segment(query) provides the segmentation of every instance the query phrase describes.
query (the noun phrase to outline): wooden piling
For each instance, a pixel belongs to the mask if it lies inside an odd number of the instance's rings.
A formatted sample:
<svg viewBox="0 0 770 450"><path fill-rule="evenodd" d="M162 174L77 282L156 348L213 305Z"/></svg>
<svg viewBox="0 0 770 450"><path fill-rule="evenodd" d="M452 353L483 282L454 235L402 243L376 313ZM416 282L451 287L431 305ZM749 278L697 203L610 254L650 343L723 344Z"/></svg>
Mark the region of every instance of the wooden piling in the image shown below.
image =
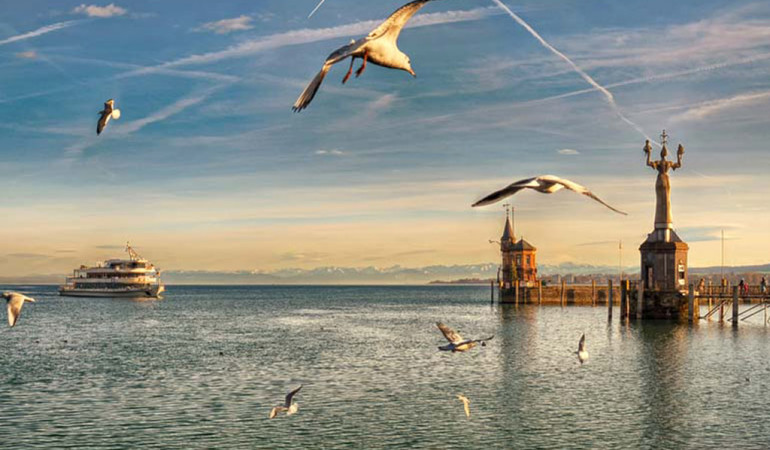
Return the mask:
<svg viewBox="0 0 770 450"><path fill-rule="evenodd" d="M491 304L494 304L494 287L495 283L494 280L490 280L490 288L491 300Z"/></svg>
<svg viewBox="0 0 770 450"><path fill-rule="evenodd" d="M542 280L538 280L538 305L541 305L542 303Z"/></svg>
<svg viewBox="0 0 770 450"><path fill-rule="evenodd" d="M638 320L642 319L642 312L644 293L644 284L643 280L640 280L638 287L637 299L636 316Z"/></svg>
<svg viewBox="0 0 770 450"><path fill-rule="evenodd" d="M622 280L620 284L621 289L620 306L620 317L621 321L627 320L628 316L627 290L627 280Z"/></svg>
<svg viewBox="0 0 770 450"><path fill-rule="evenodd" d="M688 319L689 323L693 323L694 321L694 287L693 283L689 284L688 307Z"/></svg>
<svg viewBox="0 0 770 450"><path fill-rule="evenodd" d="M515 282L515 304L518 305L519 303L519 297L520 293L518 280L516 281Z"/></svg>
<svg viewBox="0 0 770 450"><path fill-rule="evenodd" d="M561 281L560 296L560 305L563 307L565 304L565 281L562 277Z"/></svg>
<svg viewBox="0 0 770 450"><path fill-rule="evenodd" d="M613 306L613 299L612 284L612 280L608 280L608 293L607 297L608 301L607 300L608 308L608 320L612 320Z"/></svg>
<svg viewBox="0 0 770 450"><path fill-rule="evenodd" d="M596 282L593 278L591 281L592 290L591 293L591 298L592 306L596 306Z"/></svg>
<svg viewBox="0 0 770 450"><path fill-rule="evenodd" d="M736 327L738 326L739 304L738 286L733 286L733 303L732 318L733 326Z"/></svg>

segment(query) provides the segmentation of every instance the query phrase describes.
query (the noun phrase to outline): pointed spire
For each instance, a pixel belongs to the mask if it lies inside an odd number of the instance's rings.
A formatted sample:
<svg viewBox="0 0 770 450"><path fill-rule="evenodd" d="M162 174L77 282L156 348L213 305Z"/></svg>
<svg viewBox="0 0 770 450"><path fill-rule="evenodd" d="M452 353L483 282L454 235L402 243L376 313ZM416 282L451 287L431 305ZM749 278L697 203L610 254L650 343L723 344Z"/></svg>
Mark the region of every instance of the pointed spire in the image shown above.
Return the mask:
<svg viewBox="0 0 770 450"><path fill-rule="evenodd" d="M515 243L515 236L510 213L509 207L511 206L507 204L503 206L507 207L506 208L506 220L502 237L501 238L501 244L508 243L510 244Z"/></svg>

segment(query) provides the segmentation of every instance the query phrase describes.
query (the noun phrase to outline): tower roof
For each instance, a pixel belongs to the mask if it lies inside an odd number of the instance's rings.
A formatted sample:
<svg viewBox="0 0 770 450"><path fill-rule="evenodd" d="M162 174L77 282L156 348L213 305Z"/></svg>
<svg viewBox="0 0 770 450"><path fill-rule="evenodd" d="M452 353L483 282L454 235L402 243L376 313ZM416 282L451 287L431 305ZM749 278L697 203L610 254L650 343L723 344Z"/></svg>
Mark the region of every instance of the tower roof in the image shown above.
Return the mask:
<svg viewBox="0 0 770 450"><path fill-rule="evenodd" d="M501 242L510 241L515 242L515 237L512 225L509 217L506 214L506 221L501 239Z"/></svg>
<svg viewBox="0 0 770 450"><path fill-rule="evenodd" d="M521 239L511 248L514 250L526 251L524 250L532 251L536 251L536 248L532 245L523 239Z"/></svg>

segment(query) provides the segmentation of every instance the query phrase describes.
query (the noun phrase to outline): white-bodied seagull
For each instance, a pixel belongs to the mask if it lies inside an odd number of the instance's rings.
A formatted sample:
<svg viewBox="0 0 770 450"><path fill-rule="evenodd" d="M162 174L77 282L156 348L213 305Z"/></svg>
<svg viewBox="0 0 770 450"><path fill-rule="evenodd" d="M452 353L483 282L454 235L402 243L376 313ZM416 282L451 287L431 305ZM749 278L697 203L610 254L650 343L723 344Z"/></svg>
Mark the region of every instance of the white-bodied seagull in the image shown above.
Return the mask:
<svg viewBox="0 0 770 450"><path fill-rule="evenodd" d="M589 354L586 349L585 344L585 334L583 333L579 342L578 349L576 353L581 364L581 365L586 361L589 359Z"/></svg>
<svg viewBox="0 0 770 450"><path fill-rule="evenodd" d="M8 320L10 327L15 326L20 316L22 307L25 302L36 302L33 298L24 295L17 292L5 292L1 295L7 300L7 310Z"/></svg>
<svg viewBox="0 0 770 450"><path fill-rule="evenodd" d="M360 68L355 72L357 77L361 75L365 69L368 62L388 68L403 70L416 77L416 75L411 66L409 57L398 48L397 41L401 31L410 18L427 3L432 0L417 0L404 5L393 13L380 25L365 37L357 40L352 40L348 45L341 47L328 56L321 70L313 79L298 98L292 108L293 111L298 112L306 108L313 99L327 73L333 65L351 56L351 61L349 69L342 81L343 85L352 74L353 65L356 58L361 58L363 62Z"/></svg>
<svg viewBox="0 0 770 450"><path fill-rule="evenodd" d="M449 342L449 344L445 346L438 346L439 350L443 351L462 352L472 349L480 342L482 346L486 346L486 341L493 339L494 335L484 339L468 340L465 339L455 331L441 322L435 323Z"/></svg>
<svg viewBox="0 0 770 450"><path fill-rule="evenodd" d="M613 211L624 215L628 214L611 206L592 193L589 189L572 181L552 175L542 175L536 177L520 180L509 185L504 188L490 194L473 204L473 207L489 205L509 196L513 195L522 190L529 188L545 194L550 194L558 191L564 188L585 195L602 204Z"/></svg>
<svg viewBox="0 0 770 450"><path fill-rule="evenodd" d="M292 402L294 395L298 393L302 387L302 384L298 388L290 392L286 396L284 405L279 405L272 408L269 415L269 419L276 417L279 412L286 412L286 415L292 415L298 411L298 404Z"/></svg>
<svg viewBox="0 0 770 450"><path fill-rule="evenodd" d="M461 394L458 394L457 397L463 404L465 413L467 417L470 417L471 415L470 409L469 404L470 406L470 400L465 396Z"/></svg>
<svg viewBox="0 0 770 450"><path fill-rule="evenodd" d="M100 118L97 125L97 136L103 131L110 119L119 119L121 114L119 109L114 108L114 100L109 98L104 104L104 109L97 114L100 114Z"/></svg>

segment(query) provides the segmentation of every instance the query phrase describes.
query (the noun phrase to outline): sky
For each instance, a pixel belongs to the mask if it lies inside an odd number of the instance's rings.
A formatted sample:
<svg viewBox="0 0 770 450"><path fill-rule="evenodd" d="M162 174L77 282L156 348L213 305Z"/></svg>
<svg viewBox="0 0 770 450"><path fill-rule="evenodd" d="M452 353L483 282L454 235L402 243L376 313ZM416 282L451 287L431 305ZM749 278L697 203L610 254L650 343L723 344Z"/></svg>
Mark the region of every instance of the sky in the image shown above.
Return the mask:
<svg viewBox="0 0 770 450"><path fill-rule="evenodd" d="M643 142L667 129L672 150L681 142L686 148L683 167L671 175L674 227L690 247L690 266L720 265L721 231L725 233L725 263L732 266L770 262L770 184L766 181L770 160L770 3L757 1L501 1L543 39L542 43L494 1L451 0L430 2L412 19L398 41L418 76L370 65L361 77L340 85L348 62L335 65L308 109L296 115L290 107L333 50L365 35L403 1L328 0L309 18L317 0L77 2L0 0L0 169L2 173L0 272L7 276L67 272L78 265L121 254L127 240L161 268L175 270L272 270L284 268L451 265L498 261L498 249L487 242L501 235L504 213L500 205L471 209L471 203L515 180L551 173L587 186L604 201L630 214L623 217L578 194L523 192L508 200L516 209L516 234L537 246L539 263L631 264L639 259L638 247L653 227L655 172L644 164ZM94 134L99 110L112 97L123 114L98 137Z"/></svg>

